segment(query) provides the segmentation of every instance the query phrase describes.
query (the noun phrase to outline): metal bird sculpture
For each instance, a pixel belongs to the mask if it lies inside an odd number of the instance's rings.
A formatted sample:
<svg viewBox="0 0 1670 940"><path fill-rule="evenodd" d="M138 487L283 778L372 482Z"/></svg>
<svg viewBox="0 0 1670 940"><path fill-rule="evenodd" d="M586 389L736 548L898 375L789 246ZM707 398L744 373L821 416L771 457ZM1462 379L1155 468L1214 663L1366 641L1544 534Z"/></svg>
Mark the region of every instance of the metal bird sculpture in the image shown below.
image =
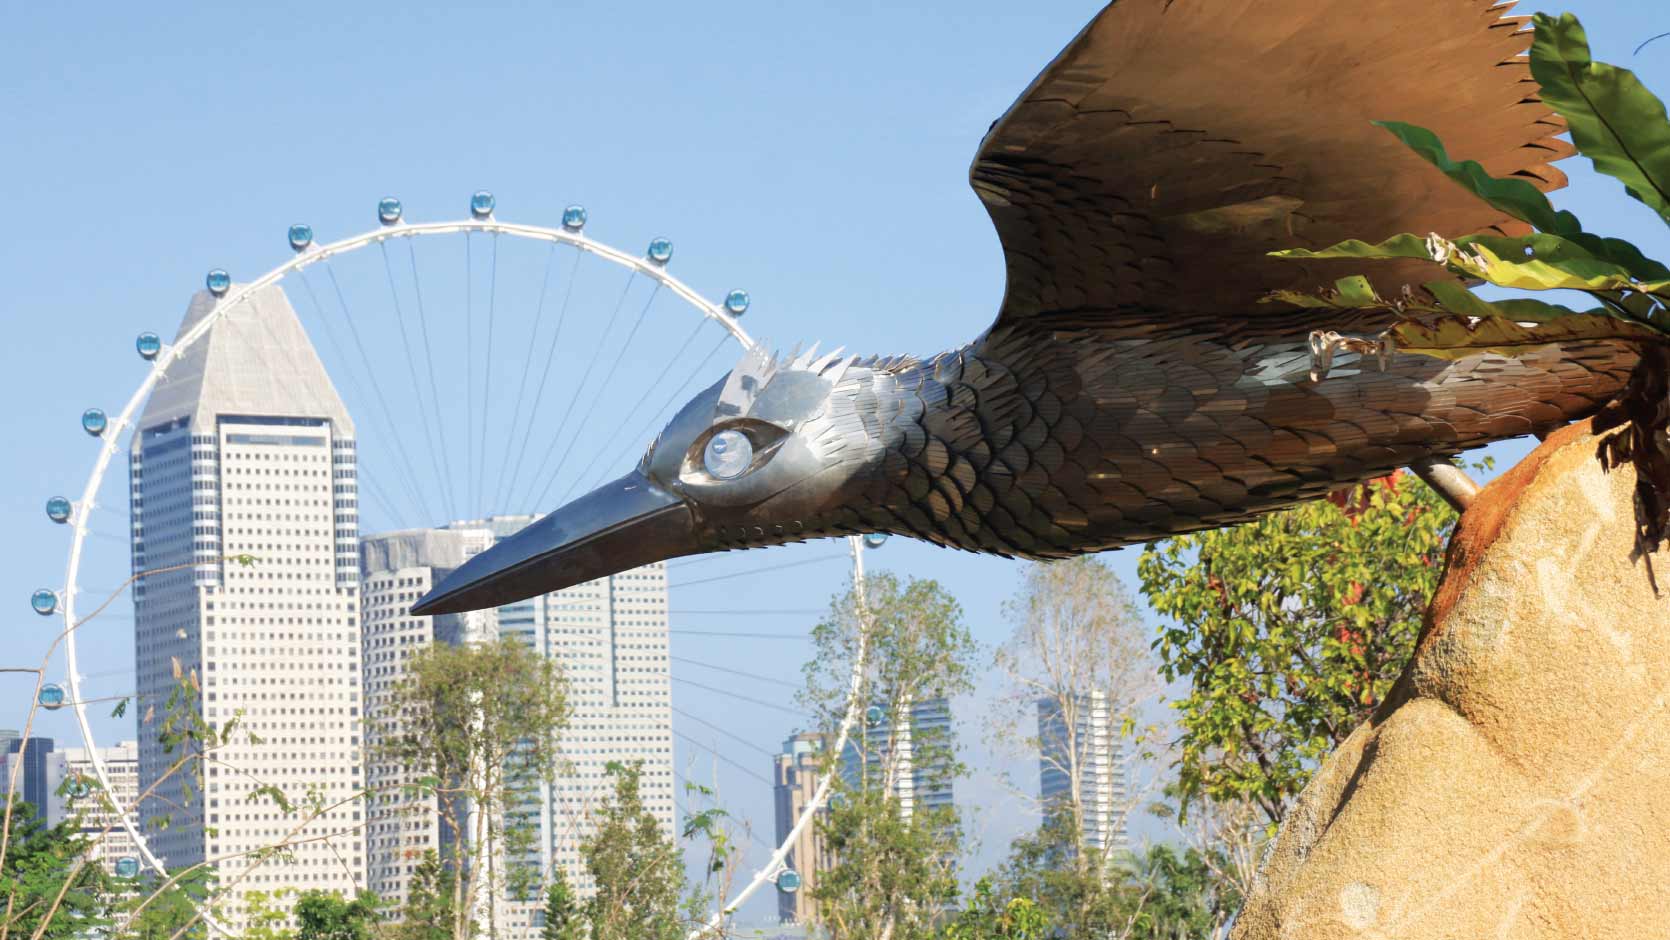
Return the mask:
<svg viewBox="0 0 1670 940"><path fill-rule="evenodd" d="M561 508L465 564L413 608L419 615L495 606L670 557L862 532L897 533L960 549L1034 558L1064 557L1245 520L1415 462L1555 426L1591 412L1623 387L1637 359L1627 345L1577 342L1517 358L1481 355L1449 362L1409 354L1380 365L1345 354L1323 380L1312 378L1309 336L1316 327L1373 335L1391 322L1383 313L1333 318L1256 302L1270 290L1322 285L1355 270L1268 258L1268 251L1410 232L1524 231L1408 153L1371 119L1419 123L1497 176L1515 176L1552 190L1565 182L1552 162L1570 153L1559 120L1539 100L1523 54L1532 34L1491 0L1119 0L1100 12L988 131L970 175L996 226L1007 258L1007 290L997 322L969 345L926 359L747 355L729 376L684 405L633 472ZM1414 262L1374 270L1383 297L1432 276L1430 267Z"/></svg>

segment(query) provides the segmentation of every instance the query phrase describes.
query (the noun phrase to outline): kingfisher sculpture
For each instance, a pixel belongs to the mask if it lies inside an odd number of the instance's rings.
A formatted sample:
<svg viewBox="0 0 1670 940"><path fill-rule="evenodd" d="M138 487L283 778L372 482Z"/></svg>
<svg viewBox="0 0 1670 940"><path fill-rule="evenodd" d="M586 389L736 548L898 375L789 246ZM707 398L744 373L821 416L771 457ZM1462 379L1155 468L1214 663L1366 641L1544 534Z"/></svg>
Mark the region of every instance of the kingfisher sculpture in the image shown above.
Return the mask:
<svg viewBox="0 0 1670 940"><path fill-rule="evenodd" d="M462 566L412 609L424 615L495 606L670 557L862 532L898 533L961 549L1037 558L1065 557L1244 520L1413 463L1556 426L1591 412L1623 388L1637 358L1626 344L1572 343L1513 359L1484 354L1451 362L1401 355L1383 364L1345 354L1321 381L1311 374L1310 334L1317 328L1374 335L1391 322L1387 314L1325 315L1257 302L1271 290L1310 288L1358 271L1348 263L1270 259L1271 250L1414 232L1526 231L1419 160L1370 121L1387 118L1420 124L1496 176L1516 176L1552 190L1565 182L1552 162L1569 154L1559 119L1539 101L1524 56L1532 33L1492 0L1119 0L1100 12L991 128L977 152L970 179L998 229L1007 262L1007 289L997 321L971 344L928 358L746 355L732 373L682 407L633 472L564 506ZM1383 297L1433 275L1414 261L1375 267L1372 278Z"/></svg>

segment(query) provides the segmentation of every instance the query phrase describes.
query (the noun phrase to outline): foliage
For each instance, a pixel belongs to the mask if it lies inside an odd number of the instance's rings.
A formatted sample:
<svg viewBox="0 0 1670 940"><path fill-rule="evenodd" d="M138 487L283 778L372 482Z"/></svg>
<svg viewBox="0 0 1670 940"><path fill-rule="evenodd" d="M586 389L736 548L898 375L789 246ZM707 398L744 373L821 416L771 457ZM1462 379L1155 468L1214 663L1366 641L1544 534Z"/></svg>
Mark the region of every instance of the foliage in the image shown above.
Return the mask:
<svg viewBox="0 0 1670 940"><path fill-rule="evenodd" d="M373 892L361 891L352 901L335 892L309 890L300 894L293 911L297 922L296 940L370 940L379 921L378 912L382 902Z"/></svg>
<svg viewBox="0 0 1670 940"><path fill-rule="evenodd" d="M90 845L71 819L49 827L31 804L19 801L15 806L10 840L0 864L0 897L5 897L5 906L0 911L0 923L5 933L44 940L67 940L107 922L104 915L103 896L108 889L107 878L98 866L78 866L73 863L85 855Z"/></svg>
<svg viewBox="0 0 1670 940"><path fill-rule="evenodd" d="M541 940L583 940L585 933L580 905L568 883L563 869L559 867L553 871L550 882L546 885L543 909L544 923L541 929Z"/></svg>
<svg viewBox="0 0 1670 940"><path fill-rule="evenodd" d="M116 919L126 927L118 934L124 940L203 940L210 934L199 914L200 907L208 903L214 888L214 875L210 868L172 871L166 879L145 879L144 889L120 903L118 909L122 916Z"/></svg>
<svg viewBox="0 0 1670 940"><path fill-rule="evenodd" d="M412 656L407 677L395 688L394 701L381 719L387 728L371 759L424 774L407 796L434 800L445 835L441 842L447 853L436 870L449 885L436 891L449 894L450 936L463 940L472 934L469 914L483 897L532 895L534 874L517 865L501 872L502 858L522 856L532 843L533 827L514 810L518 797L553 779L561 763L558 740L570 717L567 682L555 660L542 656L514 637L478 645L433 644ZM422 912L425 919L440 911L431 904Z"/></svg>
<svg viewBox="0 0 1670 940"><path fill-rule="evenodd" d="M1201 938L1221 936L1222 928L1241 906L1242 897L1219 876L1219 869L1194 847L1180 849L1162 843L1150 846L1139 858L1134 880L1140 888L1140 905L1131 918L1129 936L1134 940L1171 940L1182 937Z"/></svg>
<svg viewBox="0 0 1670 940"><path fill-rule="evenodd" d="M1542 192L1523 178L1492 178L1477 161L1452 159L1437 136L1425 128L1389 121L1376 122L1470 193L1537 231L1524 236L1468 235L1451 240L1441 235L1400 234L1374 245L1353 239L1316 251L1293 249L1274 253L1285 258L1425 259L1447 274L1397 298L1382 298L1361 275L1344 278L1317 294L1278 290L1265 299L1309 308L1376 309L1392 312L1397 320L1376 340L1354 340L1323 333L1324 343L1373 348L1383 356L1396 348L1447 359L1489 351L1514 357L1558 342L1610 340L1632 343L1642 351L1643 363L1612 407L1596 422L1599 430L1629 425L1604 443L1606 464L1633 463L1638 474L1638 540L1641 551L1652 551L1670 532L1670 447L1664 443L1670 417L1670 269L1629 242L1588 233L1571 211L1556 211ZM1630 71L1592 60L1584 29L1574 16L1537 14L1529 64L1542 101L1563 117L1577 151L1670 225L1670 125L1664 106ZM1598 305L1582 310L1531 298L1488 301L1467 290L1457 278L1525 291L1570 290L1582 292Z"/></svg>
<svg viewBox="0 0 1670 940"><path fill-rule="evenodd" d="M286 898L294 893L293 889L281 888L272 892L258 891L244 892L242 917L244 922L242 936L247 940L294 940L296 933L289 925L290 906L283 903Z"/></svg>
<svg viewBox="0 0 1670 940"><path fill-rule="evenodd" d="M994 897L991 878L982 878L976 885L973 897L963 911L949 924L944 932L945 940L1041 940L1050 936L1050 919L1032 900L1017 896L1002 904Z"/></svg>
<svg viewBox="0 0 1670 940"><path fill-rule="evenodd" d="M1169 618L1155 644L1166 680L1188 679L1189 691L1172 704L1179 711L1178 799L1185 812L1194 801L1253 801L1273 828L1312 773L1318 761L1376 709L1412 653L1425 607L1441 575L1443 548L1456 516L1437 494L1414 477L1400 473L1238 527L1167 539L1146 549L1138 563L1143 592L1156 612Z"/></svg>
<svg viewBox="0 0 1670 940"><path fill-rule="evenodd" d="M686 904L683 899L683 854L644 804L641 793L642 762L623 764L610 761L605 770L614 780L614 792L594 815L595 831L581 843L580 852L598 890L583 906L589 940L682 940L685 934Z"/></svg>
<svg viewBox="0 0 1670 940"><path fill-rule="evenodd" d="M396 940L451 940L457 919L448 877L438 854L433 849L425 851L413 874L408 890L407 898L400 917L392 932ZM466 926L472 936L477 928L472 920Z"/></svg>
<svg viewBox="0 0 1670 940"><path fill-rule="evenodd" d="M1032 564L1026 569L1019 594L1004 606L1015 631L995 659L1010 679L1011 693L999 713L996 736L1018 743L1021 751L1037 755L1040 769L1051 771L1067 783L1066 791L1039 808L1046 821L1036 835L1041 862L1047 859L1053 884L1045 887L1052 919L1076 936L1104 932L1098 912L1107 894L1113 847L1090 844L1084 837L1095 796L1082 791L1086 767L1097 757L1093 747L1114 743L1093 733L1089 712L1094 709L1108 712L1109 732L1137 740L1136 715L1140 703L1155 692L1155 674L1140 611L1116 574L1100 558L1086 557ZM1098 807L1122 820L1134 806ZM1031 794L1037 779L1016 790Z"/></svg>
<svg viewBox="0 0 1670 940"><path fill-rule="evenodd" d="M960 605L935 581L911 579L904 583L888 573L877 573L868 580L862 597L853 590L832 600L830 614L812 631L816 654L804 669L808 684L799 699L832 742L847 712L850 678L857 664L861 677L857 701L871 703L844 751L824 754L823 759L842 762L831 803L816 832L831 863L823 869L810 892L817 922L835 940L889 935L898 940L932 937L958 892L954 864L962 836L955 808L925 806L921 799L965 772L950 733L915 720L913 709L972 690L977 646L963 623ZM916 801L908 809L900 798L906 772Z"/></svg>
<svg viewBox="0 0 1670 940"><path fill-rule="evenodd" d="M1032 899L1053 925L1070 937L1118 937L1128 926L1132 910L1139 904L1121 867L1124 859L1108 852L1100 856L1100 864L1092 869L1069 862L1071 848L1082 843L1082 832L1066 807L1058 806L1046 815L1037 830L1014 839L1009 857L997 877L1007 893Z"/></svg>

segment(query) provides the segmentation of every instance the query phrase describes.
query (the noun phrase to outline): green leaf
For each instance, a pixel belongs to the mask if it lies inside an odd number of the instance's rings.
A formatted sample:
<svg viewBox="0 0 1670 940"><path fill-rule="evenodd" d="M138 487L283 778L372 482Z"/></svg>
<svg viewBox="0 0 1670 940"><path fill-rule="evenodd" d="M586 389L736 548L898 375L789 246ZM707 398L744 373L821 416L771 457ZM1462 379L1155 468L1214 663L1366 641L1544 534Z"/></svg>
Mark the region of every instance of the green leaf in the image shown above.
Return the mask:
<svg viewBox="0 0 1670 940"><path fill-rule="evenodd" d="M1597 170L1621 181L1628 192L1670 222L1670 124L1663 104L1629 70L1591 61L1586 34L1576 17L1568 12L1557 18L1544 14L1535 14L1535 38L1530 55L1532 73L1541 88L1540 98L1565 118L1578 151L1590 159Z"/></svg>
<svg viewBox="0 0 1670 940"><path fill-rule="evenodd" d="M1522 179L1501 179L1493 177L1478 162L1471 160L1454 161L1450 158L1441 140L1431 130L1398 121L1375 121L1376 125L1386 128L1407 146L1450 178L1507 215L1528 223L1543 232L1564 235L1583 231L1579 221L1571 212L1555 210L1545 195L1532 184Z"/></svg>
<svg viewBox="0 0 1670 940"><path fill-rule="evenodd" d="M111 713L111 717L116 718L120 718L124 716L129 703L129 699L124 698L117 703Z"/></svg>

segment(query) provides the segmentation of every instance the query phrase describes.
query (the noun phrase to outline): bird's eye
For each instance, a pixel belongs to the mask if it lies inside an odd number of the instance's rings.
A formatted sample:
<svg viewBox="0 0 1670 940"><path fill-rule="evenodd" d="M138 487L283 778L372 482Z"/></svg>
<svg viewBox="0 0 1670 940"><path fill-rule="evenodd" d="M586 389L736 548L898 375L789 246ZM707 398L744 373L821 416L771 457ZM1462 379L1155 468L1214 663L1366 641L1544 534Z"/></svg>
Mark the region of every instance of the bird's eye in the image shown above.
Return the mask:
<svg viewBox="0 0 1670 940"><path fill-rule="evenodd" d="M709 439L703 452L703 467L714 479L725 480L734 479L748 469L753 460L753 445L747 435L735 430L722 430Z"/></svg>

